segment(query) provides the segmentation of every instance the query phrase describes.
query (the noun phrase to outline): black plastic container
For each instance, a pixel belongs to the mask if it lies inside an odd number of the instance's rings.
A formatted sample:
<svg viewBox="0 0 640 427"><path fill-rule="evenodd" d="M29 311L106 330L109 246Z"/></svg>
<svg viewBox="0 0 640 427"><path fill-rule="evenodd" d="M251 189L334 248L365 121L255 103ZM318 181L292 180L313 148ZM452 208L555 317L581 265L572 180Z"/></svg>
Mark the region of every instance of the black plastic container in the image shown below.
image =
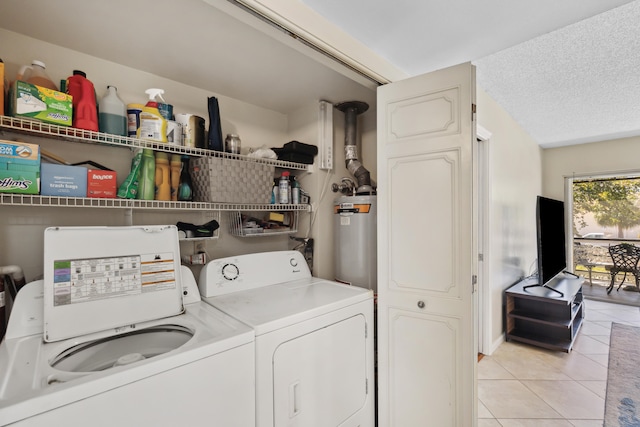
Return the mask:
<svg viewBox="0 0 640 427"><path fill-rule="evenodd" d="M277 155L279 160L288 161L305 164L313 164L314 158L318 152L317 146L303 143L296 141L291 141L285 144L284 144L282 148L272 148Z"/></svg>

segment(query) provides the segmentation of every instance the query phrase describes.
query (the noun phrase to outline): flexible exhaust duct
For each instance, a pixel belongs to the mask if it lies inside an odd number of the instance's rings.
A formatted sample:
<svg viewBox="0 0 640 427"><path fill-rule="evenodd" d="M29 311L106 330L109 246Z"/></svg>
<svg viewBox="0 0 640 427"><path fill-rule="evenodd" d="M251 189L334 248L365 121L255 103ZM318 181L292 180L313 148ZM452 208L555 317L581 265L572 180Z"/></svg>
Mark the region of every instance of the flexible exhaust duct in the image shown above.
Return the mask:
<svg viewBox="0 0 640 427"><path fill-rule="evenodd" d="M348 171L355 177L357 186L356 190L356 194L374 194L374 190L371 184L370 172L366 169L358 159L357 140L357 116L367 111L369 107L365 102L355 101L350 101L337 104L336 108L345 114L345 165Z"/></svg>

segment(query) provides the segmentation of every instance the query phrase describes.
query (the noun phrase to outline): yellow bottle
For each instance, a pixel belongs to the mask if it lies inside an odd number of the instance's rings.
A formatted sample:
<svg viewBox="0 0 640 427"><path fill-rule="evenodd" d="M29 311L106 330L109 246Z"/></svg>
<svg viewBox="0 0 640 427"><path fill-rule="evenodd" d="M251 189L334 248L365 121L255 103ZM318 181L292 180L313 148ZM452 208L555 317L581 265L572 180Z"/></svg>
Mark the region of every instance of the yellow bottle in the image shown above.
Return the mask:
<svg viewBox="0 0 640 427"><path fill-rule="evenodd" d="M155 200L167 201L171 200L170 170L168 154L163 152L155 152Z"/></svg>
<svg viewBox="0 0 640 427"><path fill-rule="evenodd" d="M137 138L150 139L163 142L167 142L166 132L167 130L167 121L160 113L158 109L158 104L156 100L156 96L160 96L165 92L161 89L148 89L145 93L149 95L149 100L140 113L140 126L137 131Z"/></svg>
<svg viewBox="0 0 640 427"><path fill-rule="evenodd" d="M178 201L178 193L182 168L182 164L181 155L177 154L172 154L170 162L170 168L171 180L170 178L171 186L171 201Z"/></svg>

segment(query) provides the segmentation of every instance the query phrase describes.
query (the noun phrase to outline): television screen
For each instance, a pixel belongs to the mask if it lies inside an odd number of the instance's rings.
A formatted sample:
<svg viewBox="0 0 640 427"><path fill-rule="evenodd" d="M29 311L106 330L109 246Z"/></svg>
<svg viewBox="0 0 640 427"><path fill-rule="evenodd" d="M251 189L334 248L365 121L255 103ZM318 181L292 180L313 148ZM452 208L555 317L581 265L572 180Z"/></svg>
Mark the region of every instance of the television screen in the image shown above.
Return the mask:
<svg viewBox="0 0 640 427"><path fill-rule="evenodd" d="M538 196L536 213L537 223L537 246L538 268L538 281L539 285L545 285L559 273L566 269L566 250L565 221L564 202L539 196Z"/></svg>

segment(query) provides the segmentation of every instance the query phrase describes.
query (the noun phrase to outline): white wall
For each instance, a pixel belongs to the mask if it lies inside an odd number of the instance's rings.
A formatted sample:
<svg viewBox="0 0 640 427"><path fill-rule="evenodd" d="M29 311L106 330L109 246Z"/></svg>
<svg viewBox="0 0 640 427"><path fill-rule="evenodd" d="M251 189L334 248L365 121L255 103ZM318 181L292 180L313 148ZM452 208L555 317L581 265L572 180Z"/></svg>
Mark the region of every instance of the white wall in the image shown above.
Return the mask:
<svg viewBox="0 0 640 427"><path fill-rule="evenodd" d="M74 69L82 69L94 84L100 98L109 84L117 86L119 94L125 103L145 102L145 90L151 87L164 88L166 101L174 105L174 113L191 113L207 118L207 96L217 96L220 104L223 134L238 133L242 140L243 151L251 147L278 147L293 139L314 145L317 135L315 101L292 116L291 130L289 116L147 73L0 29L1 53L9 77L13 78L21 65L30 63L33 58L46 62L48 75L55 81L68 77ZM30 281L42 273L42 233L45 227L59 225L122 225L126 223L126 211L114 209L48 208L0 206L0 213L3 219L0 229L0 265L20 265ZM1 137L7 139L19 138L39 144L70 162L77 162L90 159L117 170L119 185L129 172L131 154L127 148L116 148L43 139L5 133ZM227 214L222 212L220 239L207 241L206 250L210 257L219 257L252 252L287 249L293 246L287 236L256 238L239 238L227 234ZM149 212L133 211L133 222L139 224L187 222L204 223L210 219L210 212ZM328 255L331 245L331 233L327 232L329 212L322 210L318 213L320 228L315 229L313 235L318 241L317 255L325 254L326 261L321 261L323 274L329 278L333 273L333 264ZM304 178L303 185L313 190L317 180L324 179L324 174L316 172ZM341 113L336 111L336 147L341 144ZM185 254L193 253L196 247L187 241L181 248ZM342 173L339 166L345 162L336 155L336 174ZM309 216L302 213L302 222ZM306 231L305 224L301 222L302 230Z"/></svg>
<svg viewBox="0 0 640 427"><path fill-rule="evenodd" d="M489 143L489 193L488 197L490 221L488 235L490 243L489 254L484 254L489 263L489 272L486 286L490 287L489 309L490 317L489 348L484 348L485 353L491 354L504 339L503 312L503 291L522 277L533 273L532 266L536 258L535 204L537 195L541 194L542 183L541 160L541 150L535 141L482 89L477 88L477 123L492 133Z"/></svg>
<svg viewBox="0 0 640 427"><path fill-rule="evenodd" d="M607 174L640 170L640 137L625 138L593 143L547 149L543 150L542 160L543 170L543 190L545 195L560 200L564 200L564 193L565 177Z"/></svg>

